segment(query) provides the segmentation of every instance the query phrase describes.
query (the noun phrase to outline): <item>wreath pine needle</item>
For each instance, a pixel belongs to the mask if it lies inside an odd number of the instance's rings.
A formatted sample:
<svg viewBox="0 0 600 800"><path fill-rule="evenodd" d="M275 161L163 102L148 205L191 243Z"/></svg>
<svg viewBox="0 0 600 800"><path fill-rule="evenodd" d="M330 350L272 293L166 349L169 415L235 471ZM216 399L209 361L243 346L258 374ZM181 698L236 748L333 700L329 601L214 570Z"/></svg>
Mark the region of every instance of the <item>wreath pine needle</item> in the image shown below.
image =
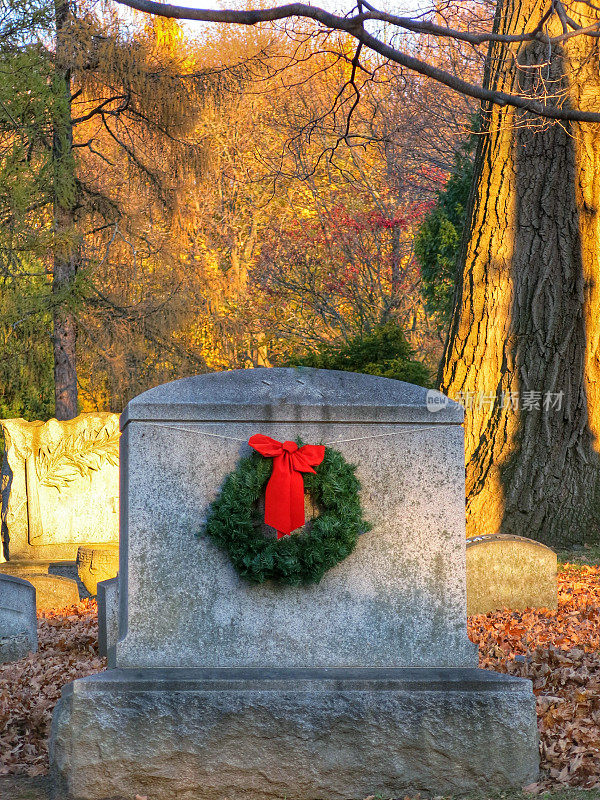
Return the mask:
<svg viewBox="0 0 600 800"><path fill-rule="evenodd" d="M316 474L305 474L304 479L305 489L322 513L312 521L309 529L277 540L266 537L262 532L258 504L271 474L272 460L255 453L241 459L234 471L227 476L219 495L210 508L206 524L198 536L207 535L227 553L239 575L248 582L258 584L270 581L293 586L318 583L326 572L349 555L356 546L359 535L372 527L364 519L359 495L360 483L355 474L355 466L348 463L340 452L326 447L323 461L316 469Z"/></svg>

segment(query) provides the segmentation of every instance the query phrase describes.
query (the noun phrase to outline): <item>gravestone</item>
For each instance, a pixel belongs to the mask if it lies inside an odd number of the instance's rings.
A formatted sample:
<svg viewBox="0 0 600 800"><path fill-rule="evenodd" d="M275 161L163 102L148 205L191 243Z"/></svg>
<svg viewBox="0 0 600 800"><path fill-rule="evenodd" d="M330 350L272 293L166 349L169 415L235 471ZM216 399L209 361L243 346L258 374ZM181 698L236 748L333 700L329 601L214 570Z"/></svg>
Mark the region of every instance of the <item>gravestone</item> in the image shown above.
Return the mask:
<svg viewBox="0 0 600 800"><path fill-rule="evenodd" d="M204 375L157 387L132 400L121 417L121 523L119 589L119 637L112 669L67 685L54 715L50 747L53 778L65 793L80 800L147 794L158 800L179 796L204 799L285 796L292 800L359 798L372 794L395 796L414 791L451 794L495 785L518 786L535 780L538 769L537 726L531 682L477 669L477 648L466 636L463 410L453 402L430 413L425 389L380 377L310 369L256 369ZM360 536L354 552L328 572L318 584L306 586L253 585L241 580L225 553L205 536L196 537L226 476L250 450L246 442L255 433L333 447L357 467L364 513L373 528Z"/></svg>
<svg viewBox="0 0 600 800"><path fill-rule="evenodd" d="M30 583L17 577L0 574L0 663L17 660L24 657L30 652L37 651L38 642L37 633L36 600L36 590Z"/></svg>
<svg viewBox="0 0 600 800"><path fill-rule="evenodd" d="M79 545L109 542L118 543L118 445L119 435L117 414L95 412L82 414L70 421L28 422L22 419L0 419L5 445L2 468L2 549L4 558L10 561L44 562L46 569L50 561L75 560Z"/></svg>
<svg viewBox="0 0 600 800"><path fill-rule="evenodd" d="M44 610L61 609L78 604L80 600L78 584L75 580L62 576L39 573L23 573L19 576L33 585L36 590L36 604L37 610Z"/></svg>
<svg viewBox="0 0 600 800"><path fill-rule="evenodd" d="M117 575L119 563L119 554L118 545L106 545L102 547L97 546L91 547L79 547L77 555L77 568L79 577L85 587L92 597L97 595L97 584L102 581L109 580Z"/></svg>
<svg viewBox="0 0 600 800"><path fill-rule="evenodd" d="M98 647L100 655L108 658L110 665L114 665L116 643L118 638L119 611L118 580L117 577L97 583L98 623Z"/></svg>
<svg viewBox="0 0 600 800"><path fill-rule="evenodd" d="M15 635L5 636L0 635L0 665L13 662L21 659L32 653L31 643L29 637L26 633L13 634Z"/></svg>
<svg viewBox="0 0 600 800"><path fill-rule="evenodd" d="M483 614L506 608L513 610L523 610L527 608L557 608L557 555L549 547L530 539L511 535L495 534L467 538L466 560L467 572L467 615Z"/></svg>

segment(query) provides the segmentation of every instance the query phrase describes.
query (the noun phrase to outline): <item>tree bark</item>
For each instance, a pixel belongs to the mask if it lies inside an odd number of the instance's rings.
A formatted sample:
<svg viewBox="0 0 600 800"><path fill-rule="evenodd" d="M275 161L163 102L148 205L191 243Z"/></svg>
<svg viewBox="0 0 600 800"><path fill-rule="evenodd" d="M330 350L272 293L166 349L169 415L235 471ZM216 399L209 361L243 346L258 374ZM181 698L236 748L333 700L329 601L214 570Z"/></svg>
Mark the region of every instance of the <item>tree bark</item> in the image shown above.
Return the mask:
<svg viewBox="0 0 600 800"><path fill-rule="evenodd" d="M55 99L53 113L53 135L52 150L54 190L53 208L54 224L53 281L53 333L55 400L55 417L60 420L74 419L78 412L78 399L76 365L77 324L73 309L74 303L73 289L81 258L79 238L76 226L77 187L75 177L75 164L73 152L73 131L71 109L71 72L69 67L68 34L69 7L68 0L55 0L56 43L55 60Z"/></svg>
<svg viewBox="0 0 600 800"><path fill-rule="evenodd" d="M598 441L600 430L600 309L599 268L600 132L590 123L560 123L538 120L525 112L499 107L483 109L483 130L476 158L469 230L463 245L454 314L440 374L442 390L466 403L465 440L467 467L467 535L501 532L531 537L553 545L600 541L600 459ZM583 37L569 40L562 51L537 41L520 48L492 44L487 64L487 85L507 91L519 87L554 105L567 104L590 110L599 103L598 39ZM539 20L545 9L537 0L505 0L498 9L494 30L501 33L519 33ZM598 20L600 13L589 10L577 20L585 25Z"/></svg>

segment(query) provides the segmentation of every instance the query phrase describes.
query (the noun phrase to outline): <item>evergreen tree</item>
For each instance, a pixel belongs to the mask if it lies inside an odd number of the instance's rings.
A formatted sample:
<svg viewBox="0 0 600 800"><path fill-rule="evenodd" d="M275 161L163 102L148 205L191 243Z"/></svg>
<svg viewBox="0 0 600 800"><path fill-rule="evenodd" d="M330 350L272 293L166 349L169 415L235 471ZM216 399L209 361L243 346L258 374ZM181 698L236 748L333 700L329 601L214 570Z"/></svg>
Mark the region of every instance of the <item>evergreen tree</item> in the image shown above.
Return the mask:
<svg viewBox="0 0 600 800"><path fill-rule="evenodd" d="M414 353L404 334L397 324L389 323L378 327L372 333L356 337L343 344L335 343L323 345L309 353L290 360L288 366L305 366L326 369L357 372L385 377L425 386L430 386L431 377L426 366L414 358Z"/></svg>
<svg viewBox="0 0 600 800"><path fill-rule="evenodd" d="M451 317L456 279L457 264L461 241L467 221L467 206L473 175L473 156L477 137L471 136L460 148L455 155L454 166L445 186L438 194L433 208L424 219L417 232L414 244L415 255L421 270L421 289L428 309L434 316L439 329L445 333Z"/></svg>
<svg viewBox="0 0 600 800"><path fill-rule="evenodd" d="M50 335L51 317L49 310L49 293L46 279L35 278L13 282L5 280L0 281L0 395L0 417L23 417L27 419L46 419L51 416L54 406L53 363L52 344Z"/></svg>
<svg viewBox="0 0 600 800"><path fill-rule="evenodd" d="M50 288L44 309L34 303L39 326L51 324L56 417L64 420L78 414L77 335L84 316L92 311L105 317L126 313L93 283L95 269L119 257L117 244L124 240L135 264L138 250L158 252L168 212L174 212L180 190L202 171L203 147L195 136L195 124L208 86L204 75L190 62L176 23L159 21L130 32L116 17L100 16L83 2L76 6L64 0L21 0L0 18L0 220L0 279L19 284L27 297L26 281L31 274L44 275ZM156 209L160 209L162 226L155 232L151 225ZM10 348L1 355L12 358Z"/></svg>

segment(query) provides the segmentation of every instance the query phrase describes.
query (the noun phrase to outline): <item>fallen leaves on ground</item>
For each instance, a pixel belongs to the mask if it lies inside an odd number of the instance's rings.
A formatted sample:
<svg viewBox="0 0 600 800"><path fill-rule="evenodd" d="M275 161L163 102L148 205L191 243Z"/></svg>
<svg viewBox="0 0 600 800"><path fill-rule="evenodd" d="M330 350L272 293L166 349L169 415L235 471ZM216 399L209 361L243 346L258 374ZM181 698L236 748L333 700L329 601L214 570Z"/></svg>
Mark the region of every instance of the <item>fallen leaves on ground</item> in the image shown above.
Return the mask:
<svg viewBox="0 0 600 800"><path fill-rule="evenodd" d="M469 636L479 645L481 667L532 679L537 700L538 726L540 731L542 780L526 788L533 794L561 786L600 788L600 567L566 565L559 574L559 611L540 609L521 612L504 611L469 618ZM97 607L95 601L84 601L77 606L38 615L39 651L15 663L0 666L0 775L23 773L32 776L43 774L47 768L47 742L52 712L64 684L74 679L100 671L106 664L97 653Z"/></svg>
<svg viewBox="0 0 600 800"><path fill-rule="evenodd" d="M540 737L542 780L526 788L533 794L562 785L585 788L600 788L600 568L591 566L577 567L566 564L559 574L558 597L558 611L541 609L518 612L507 611L469 617L469 637L480 646L480 667L532 679L537 701L538 725Z"/></svg>
<svg viewBox="0 0 600 800"><path fill-rule="evenodd" d="M98 655L97 640L97 606L94 600L84 600L78 605L63 609L38 613L38 652L16 662L0 665L0 775L23 773L32 777L43 774L47 771L47 743L53 709L60 696L63 685L75 679L98 672L105 667L105 660Z"/></svg>

